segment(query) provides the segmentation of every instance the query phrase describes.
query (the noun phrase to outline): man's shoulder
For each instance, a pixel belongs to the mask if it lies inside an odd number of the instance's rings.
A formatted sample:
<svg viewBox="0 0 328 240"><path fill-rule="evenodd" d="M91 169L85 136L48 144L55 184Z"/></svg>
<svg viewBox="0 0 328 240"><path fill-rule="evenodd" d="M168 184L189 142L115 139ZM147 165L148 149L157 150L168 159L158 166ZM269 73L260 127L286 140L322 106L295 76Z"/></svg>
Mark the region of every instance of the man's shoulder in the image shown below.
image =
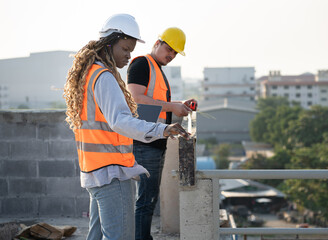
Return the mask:
<svg viewBox="0 0 328 240"><path fill-rule="evenodd" d="M130 64L128 68L128 79L127 81L129 85L131 83L143 85L147 87L149 80L149 67L148 62L145 56L141 56L136 58L130 63Z"/></svg>
<svg viewBox="0 0 328 240"><path fill-rule="evenodd" d="M148 66L148 62L145 56L139 56L135 58L134 58L130 65L131 66L139 66L143 65L147 66L146 65Z"/></svg>

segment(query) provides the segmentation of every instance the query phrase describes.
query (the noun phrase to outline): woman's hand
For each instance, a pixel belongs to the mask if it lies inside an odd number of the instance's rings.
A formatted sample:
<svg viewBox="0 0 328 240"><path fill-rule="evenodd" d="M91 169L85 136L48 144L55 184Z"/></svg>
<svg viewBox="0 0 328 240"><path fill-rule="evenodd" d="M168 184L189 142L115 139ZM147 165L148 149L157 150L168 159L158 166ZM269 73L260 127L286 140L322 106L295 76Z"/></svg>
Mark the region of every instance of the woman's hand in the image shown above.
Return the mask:
<svg viewBox="0 0 328 240"><path fill-rule="evenodd" d="M168 125L164 130L163 135L165 137L175 138L176 135L180 135L186 139L189 140L189 136L190 134L184 130L182 126L178 123Z"/></svg>

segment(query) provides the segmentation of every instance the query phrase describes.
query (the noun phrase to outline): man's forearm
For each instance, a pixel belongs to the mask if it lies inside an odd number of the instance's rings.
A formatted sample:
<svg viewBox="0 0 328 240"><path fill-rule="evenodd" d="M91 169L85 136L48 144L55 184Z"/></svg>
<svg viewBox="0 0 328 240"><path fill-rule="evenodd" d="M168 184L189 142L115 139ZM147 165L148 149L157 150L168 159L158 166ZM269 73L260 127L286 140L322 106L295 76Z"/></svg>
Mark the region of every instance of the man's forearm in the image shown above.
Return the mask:
<svg viewBox="0 0 328 240"><path fill-rule="evenodd" d="M158 105L162 106L162 111L167 112L172 112L173 110L173 102L167 102L159 100L156 100L148 96L144 95L139 95L136 97L134 97L134 99L137 103L144 104L154 105Z"/></svg>

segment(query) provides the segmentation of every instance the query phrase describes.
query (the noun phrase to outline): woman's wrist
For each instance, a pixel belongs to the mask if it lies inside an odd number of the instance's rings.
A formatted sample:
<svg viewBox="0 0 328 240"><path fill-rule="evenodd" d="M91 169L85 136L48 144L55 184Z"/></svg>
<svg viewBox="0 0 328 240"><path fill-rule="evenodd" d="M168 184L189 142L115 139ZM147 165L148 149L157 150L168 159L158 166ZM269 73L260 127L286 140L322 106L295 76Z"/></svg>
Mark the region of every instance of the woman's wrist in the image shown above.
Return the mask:
<svg viewBox="0 0 328 240"><path fill-rule="evenodd" d="M168 126L167 124L163 131L163 135L165 138L169 137L169 135L166 131L166 130Z"/></svg>

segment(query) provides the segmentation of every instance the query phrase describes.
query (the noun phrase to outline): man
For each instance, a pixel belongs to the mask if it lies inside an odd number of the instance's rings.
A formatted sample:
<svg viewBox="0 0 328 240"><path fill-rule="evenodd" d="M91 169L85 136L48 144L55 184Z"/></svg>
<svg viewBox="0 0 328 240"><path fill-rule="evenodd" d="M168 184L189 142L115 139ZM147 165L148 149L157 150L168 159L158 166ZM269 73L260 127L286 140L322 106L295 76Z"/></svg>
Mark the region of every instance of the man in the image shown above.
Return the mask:
<svg viewBox="0 0 328 240"><path fill-rule="evenodd" d="M167 28L155 43L150 54L133 59L128 70L128 89L137 103L141 104L162 105L162 111L159 117L159 121L165 123L171 123L172 119L172 113L179 117L186 116L191 110L189 107L192 101L196 102L193 98L184 102L171 102L171 95L169 83L165 75L162 70L162 66L165 66L173 60L178 53L184 56L184 47L186 38L184 33L180 28ZM159 189L164 162L167 139L161 139L147 144L138 141L134 141L134 154L137 162L148 170L150 174L149 179L145 174L141 175L141 179L138 185L135 217L136 227L136 240L149 240L153 239L151 235L151 224L153 212L156 205L159 193Z"/></svg>

